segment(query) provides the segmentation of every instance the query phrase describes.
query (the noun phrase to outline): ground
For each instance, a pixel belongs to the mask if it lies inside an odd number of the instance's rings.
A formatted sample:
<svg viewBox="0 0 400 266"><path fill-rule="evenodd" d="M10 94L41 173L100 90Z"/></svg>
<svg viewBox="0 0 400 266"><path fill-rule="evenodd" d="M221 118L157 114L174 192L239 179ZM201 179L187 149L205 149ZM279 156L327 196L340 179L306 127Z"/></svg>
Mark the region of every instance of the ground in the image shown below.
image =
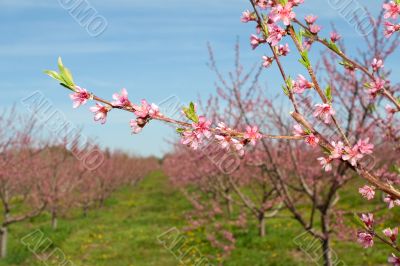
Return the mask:
<svg viewBox="0 0 400 266"><path fill-rule="evenodd" d="M65 265L90 266L166 266L181 265L171 252L164 247L157 239L160 235L172 228L180 231L187 225L183 216L191 207L179 190L174 189L168 182L168 178L158 171L148 177L136 187L127 187L115 192L102 209L93 210L84 218L80 210L74 210L59 222L59 229L53 231L50 227L49 216L45 214L28 222L14 225L10 227L10 242L8 258L0 262L0 266L13 265L35 266L40 265L59 265L50 261L41 261L45 256L41 252L37 258L28 248L31 238L23 238L27 235L33 235L43 232L42 239L48 238L52 244L47 253L59 248L72 263ZM251 266L264 265L318 265L313 261L314 255L308 255L300 250L296 244L296 240L302 231L295 221L283 213L280 218L271 219L267 221L267 235L263 240L257 236L257 229L255 225L246 231L239 231L235 232L237 239L237 248L229 259L223 265ZM340 243L335 241L333 248L346 265L386 265L386 257L390 250L385 247L379 246L373 249L363 249L358 244L351 242ZM200 232L194 232L186 235L189 241L198 247L203 255L215 254L215 250L208 243ZM347 207L363 203L354 192L343 194L342 201L349 202Z"/></svg>

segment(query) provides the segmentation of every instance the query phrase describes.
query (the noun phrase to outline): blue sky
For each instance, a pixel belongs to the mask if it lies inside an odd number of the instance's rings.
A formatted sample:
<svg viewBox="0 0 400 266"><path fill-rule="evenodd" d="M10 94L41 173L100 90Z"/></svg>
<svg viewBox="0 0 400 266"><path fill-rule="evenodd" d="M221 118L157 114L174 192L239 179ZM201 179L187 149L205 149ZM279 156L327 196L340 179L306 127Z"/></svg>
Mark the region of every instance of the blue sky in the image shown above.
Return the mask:
<svg viewBox="0 0 400 266"><path fill-rule="evenodd" d="M166 140L174 136L173 130L167 126L154 122L147 126L142 134L131 136L129 126L130 115L118 111L112 112L106 125L94 124L86 105L78 110L72 110L68 93L43 74L43 69L55 69L57 56L62 56L65 64L72 70L76 83L106 98L125 87L129 90L131 100L136 101L145 98L151 102L158 103L169 97L174 96L184 103L197 99L198 95L206 96L213 92L215 76L207 67L208 54L206 45L209 41L214 48L219 65L222 70L229 71L234 59L233 47L238 36L242 45L242 56L244 64L249 66L260 60L263 51L251 51L248 39L252 31L252 26L240 23L241 11L250 8L247 0L170 0L166 1L156 0L92 0L88 2L107 20L108 26L104 33L97 37L90 36L59 3L68 0L0 0L0 82L1 96L0 107L6 107L18 102L33 91L39 90L64 112L67 118L80 126L84 126L84 134L98 140L103 146L122 149L141 155L161 155L169 150L169 146ZM323 34L329 34L331 21L340 29L351 51L357 49L360 37L355 30L329 3L338 1L324 0L306 0L305 4L296 12L299 18L311 13L319 15L319 24L323 26ZM281 81L273 68L263 74L262 80L267 82L270 87L280 87ZM360 1L374 12L380 9L381 1ZM294 62L285 62L294 77L301 67ZM394 66L394 62L386 62L387 67Z"/></svg>

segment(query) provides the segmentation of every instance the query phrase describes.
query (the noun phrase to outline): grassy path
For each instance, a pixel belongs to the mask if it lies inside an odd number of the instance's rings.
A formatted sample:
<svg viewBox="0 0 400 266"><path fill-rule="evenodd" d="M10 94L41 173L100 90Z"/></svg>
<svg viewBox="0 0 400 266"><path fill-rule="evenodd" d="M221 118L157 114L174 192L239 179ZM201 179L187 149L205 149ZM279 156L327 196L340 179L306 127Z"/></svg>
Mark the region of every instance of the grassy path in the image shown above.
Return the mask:
<svg viewBox="0 0 400 266"><path fill-rule="evenodd" d="M9 259L0 263L0 265L24 265L28 266L45 264L29 254L28 250L19 242L15 235L22 237L38 228L38 224L46 237L50 239L64 252L68 259L78 266L162 266L177 265L176 259L157 242L157 236L174 226L178 228L184 225L183 215L182 211L190 207L182 198L180 193L169 187L166 177L159 173L154 173L134 188L128 187L117 192L106 203L104 209L91 211L86 218L81 217L80 213L74 213L73 218L61 219L58 230L53 233L47 222L49 217L40 217L27 226L16 226L11 228L11 238ZM53 265L47 261L47 265Z"/></svg>

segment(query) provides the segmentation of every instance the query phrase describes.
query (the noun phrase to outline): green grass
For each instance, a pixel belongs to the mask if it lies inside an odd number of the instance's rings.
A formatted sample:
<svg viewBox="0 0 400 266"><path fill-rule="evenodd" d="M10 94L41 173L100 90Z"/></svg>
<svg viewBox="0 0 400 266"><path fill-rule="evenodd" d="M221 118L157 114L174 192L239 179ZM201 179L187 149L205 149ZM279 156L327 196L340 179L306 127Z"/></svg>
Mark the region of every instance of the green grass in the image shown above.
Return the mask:
<svg viewBox="0 0 400 266"><path fill-rule="evenodd" d="M187 225L183 215L192 208L182 194L168 183L168 179L162 173L156 172L148 177L136 187L126 187L113 194L102 209L91 211L85 219L79 210L72 210L68 216L59 220L59 227L56 231L50 230L50 215L44 214L28 222L14 225L10 227L10 235L9 254L6 260L0 261L0 266L9 265L18 265L31 266L46 265L30 252L20 241L22 237L38 229L42 230L45 236L53 242L50 251L57 247L61 249L64 253L73 263L67 265L88 266L159 266L180 265L176 258L157 241L157 236L173 227L181 229ZM235 266L280 265L297 265L302 266L315 265L310 257L299 249L293 240L297 236L303 232L294 219L286 218L275 218L267 221L267 236L263 238L258 237L256 225L252 224L247 231L239 230L234 233L237 239L237 248L223 265ZM348 265L385 265L386 258L390 250L379 245L375 248L366 250L355 243L349 242L334 242L333 247L341 259ZM208 243L203 232L198 231L187 234L189 244L196 244L203 255L215 255L216 251ZM345 191L342 196L344 206L352 207L366 202L359 200L357 193ZM47 261L47 265L58 265L52 264Z"/></svg>

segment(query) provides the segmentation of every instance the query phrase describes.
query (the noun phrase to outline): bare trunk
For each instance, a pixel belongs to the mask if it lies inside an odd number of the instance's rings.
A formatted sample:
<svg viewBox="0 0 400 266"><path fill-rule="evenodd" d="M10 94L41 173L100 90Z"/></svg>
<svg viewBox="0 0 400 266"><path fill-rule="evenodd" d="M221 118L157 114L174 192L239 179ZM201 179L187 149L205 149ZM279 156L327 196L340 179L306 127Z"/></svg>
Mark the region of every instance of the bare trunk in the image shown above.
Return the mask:
<svg viewBox="0 0 400 266"><path fill-rule="evenodd" d="M328 215L325 213L321 215L322 231L324 235L325 239L322 240L322 244L323 260L324 266L331 266L333 265L332 260L332 251L330 245L330 235L329 230L330 230L329 226Z"/></svg>
<svg viewBox="0 0 400 266"><path fill-rule="evenodd" d="M0 230L0 254L1 258L5 258L7 255L8 236L8 227L3 225Z"/></svg>
<svg viewBox="0 0 400 266"><path fill-rule="evenodd" d="M54 209L52 212L52 229L55 230L57 229L58 225L57 213Z"/></svg>
<svg viewBox="0 0 400 266"><path fill-rule="evenodd" d="M83 207L83 216L86 217L88 216L88 204L84 204Z"/></svg>
<svg viewBox="0 0 400 266"><path fill-rule="evenodd" d="M265 237L266 233L265 226L265 215L264 213L260 213L258 217L259 227L259 236L261 237Z"/></svg>

